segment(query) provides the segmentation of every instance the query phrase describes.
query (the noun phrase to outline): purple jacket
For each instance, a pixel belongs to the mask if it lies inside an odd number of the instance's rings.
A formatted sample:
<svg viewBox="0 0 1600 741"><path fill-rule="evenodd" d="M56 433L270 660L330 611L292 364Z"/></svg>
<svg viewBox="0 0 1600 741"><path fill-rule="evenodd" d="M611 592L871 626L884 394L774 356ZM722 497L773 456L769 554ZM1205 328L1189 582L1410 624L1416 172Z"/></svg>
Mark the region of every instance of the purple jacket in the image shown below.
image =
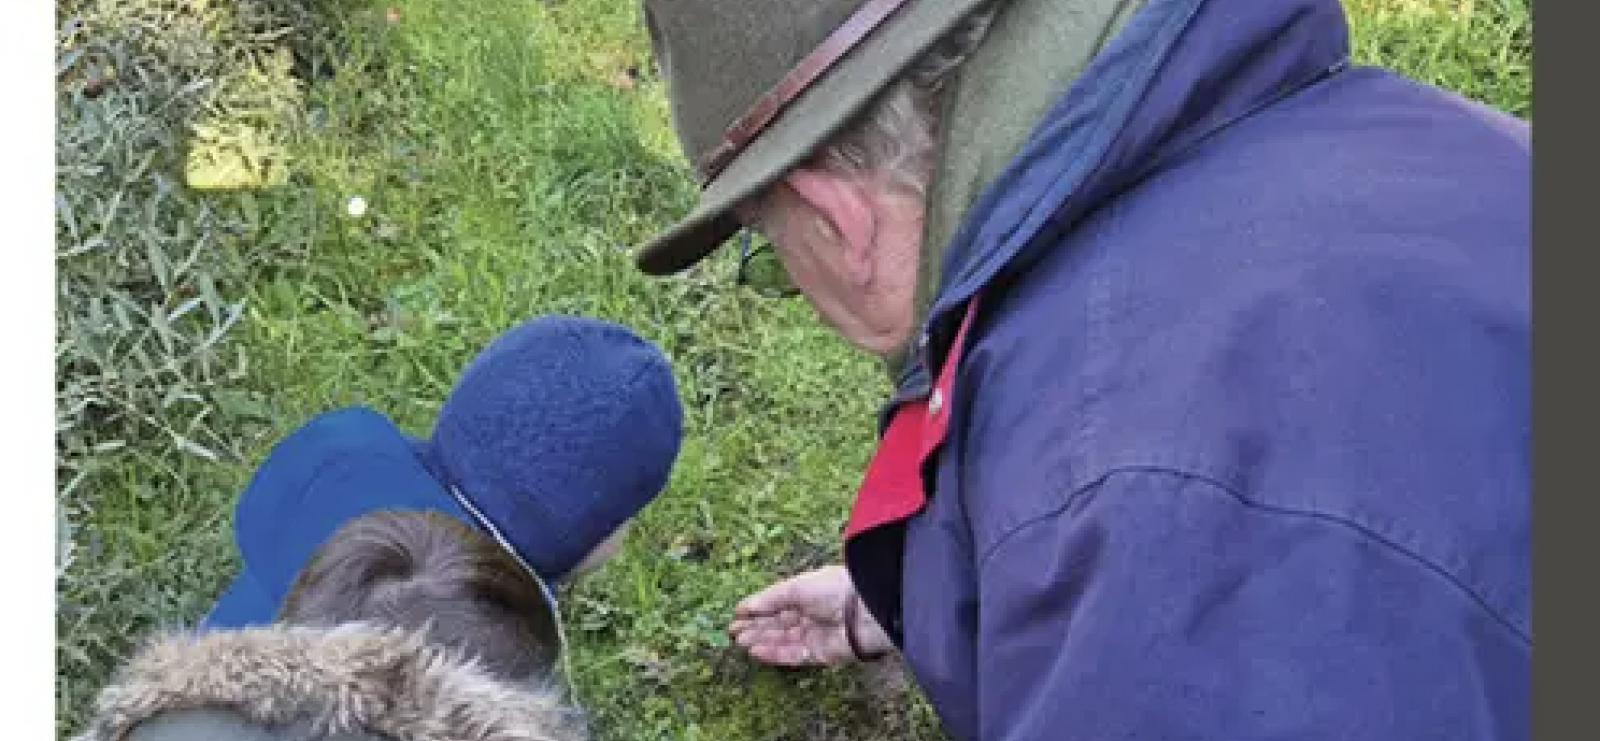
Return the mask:
<svg viewBox="0 0 1600 741"><path fill-rule="evenodd" d="M1347 24L1338 0L1151 0L1047 115L1012 164L986 191L950 244L925 341L886 413L884 437L847 526L847 561L869 608L890 631L951 734L962 741L1162 740L1457 741L1528 738L1531 637L1529 501L1530 157L1524 123L1385 71L1349 64Z"/></svg>

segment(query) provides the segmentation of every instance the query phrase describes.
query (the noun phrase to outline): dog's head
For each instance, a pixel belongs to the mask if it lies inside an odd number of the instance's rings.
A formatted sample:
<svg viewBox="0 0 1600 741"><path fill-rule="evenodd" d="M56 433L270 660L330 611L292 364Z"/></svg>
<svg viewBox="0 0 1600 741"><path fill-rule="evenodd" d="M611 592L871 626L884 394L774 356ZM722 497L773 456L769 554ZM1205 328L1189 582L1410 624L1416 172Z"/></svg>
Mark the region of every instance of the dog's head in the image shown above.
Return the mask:
<svg viewBox="0 0 1600 741"><path fill-rule="evenodd" d="M541 583L487 534L443 513L421 510L382 510L357 517L340 528L317 549L294 581L278 615L279 622L293 625L328 626L354 622L423 631L430 641L469 653L496 676L513 681L541 681L552 675L563 648L554 607Z"/></svg>

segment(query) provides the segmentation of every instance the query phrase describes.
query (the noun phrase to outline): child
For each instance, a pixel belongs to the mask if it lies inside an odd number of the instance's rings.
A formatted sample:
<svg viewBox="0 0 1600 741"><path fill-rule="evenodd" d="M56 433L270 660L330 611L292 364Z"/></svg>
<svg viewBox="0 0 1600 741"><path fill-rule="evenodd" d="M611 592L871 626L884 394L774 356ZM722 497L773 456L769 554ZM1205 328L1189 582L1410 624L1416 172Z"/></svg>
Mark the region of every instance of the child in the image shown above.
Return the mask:
<svg viewBox="0 0 1600 741"><path fill-rule="evenodd" d="M627 523L664 489L681 443L682 412L669 364L660 351L621 325L584 318L544 317L520 325L497 338L466 367L438 415L431 437L412 440L376 411L356 406L323 414L283 439L270 454L236 504L235 532L243 567L203 622L205 627L227 628L268 623L276 617L292 582L312 553L341 525L365 513L386 509L438 510L484 531L547 586L561 582L598 565L614 551Z"/></svg>
<svg viewBox="0 0 1600 741"><path fill-rule="evenodd" d="M579 741L588 735L583 713L553 690L552 671L563 651L557 606L549 586L596 567L615 550L628 521L664 489L681 441L682 413L668 364L659 351L618 324L548 316L523 324L493 341L463 372L426 439L410 439L379 413L358 406L323 414L284 438L269 454L236 504L235 529L243 567L195 633L158 636L133 657L103 693L83 739L141 741L312 739L370 741L435 738Z"/></svg>

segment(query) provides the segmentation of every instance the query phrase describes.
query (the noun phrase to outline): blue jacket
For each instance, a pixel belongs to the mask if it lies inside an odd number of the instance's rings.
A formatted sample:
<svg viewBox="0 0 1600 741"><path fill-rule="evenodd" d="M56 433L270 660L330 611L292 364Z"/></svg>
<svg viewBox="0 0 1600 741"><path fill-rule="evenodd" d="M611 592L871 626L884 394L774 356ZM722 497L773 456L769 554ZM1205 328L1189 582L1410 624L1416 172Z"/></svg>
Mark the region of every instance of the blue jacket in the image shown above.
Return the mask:
<svg viewBox="0 0 1600 741"><path fill-rule="evenodd" d="M1348 28L1338 0L1151 0L1047 114L1013 162L983 194L949 245L925 340L885 414L885 431L847 526L846 560L868 607L889 630L953 737L966 741L1162 740L1461 741L1528 738L1531 640L1529 500L1530 161L1526 125L1448 93L1348 61Z"/></svg>

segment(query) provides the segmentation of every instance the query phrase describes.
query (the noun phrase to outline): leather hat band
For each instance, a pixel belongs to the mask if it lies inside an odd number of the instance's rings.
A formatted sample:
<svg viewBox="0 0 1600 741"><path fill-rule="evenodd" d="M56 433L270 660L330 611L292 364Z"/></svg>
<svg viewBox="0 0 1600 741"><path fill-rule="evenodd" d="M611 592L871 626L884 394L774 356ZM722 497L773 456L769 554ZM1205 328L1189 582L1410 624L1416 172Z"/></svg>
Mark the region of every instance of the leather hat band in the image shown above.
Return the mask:
<svg viewBox="0 0 1600 741"><path fill-rule="evenodd" d="M720 143L701 159L698 168L702 189L718 176L739 153L774 120L785 107L896 11L911 0L868 0L853 14L726 129Z"/></svg>

